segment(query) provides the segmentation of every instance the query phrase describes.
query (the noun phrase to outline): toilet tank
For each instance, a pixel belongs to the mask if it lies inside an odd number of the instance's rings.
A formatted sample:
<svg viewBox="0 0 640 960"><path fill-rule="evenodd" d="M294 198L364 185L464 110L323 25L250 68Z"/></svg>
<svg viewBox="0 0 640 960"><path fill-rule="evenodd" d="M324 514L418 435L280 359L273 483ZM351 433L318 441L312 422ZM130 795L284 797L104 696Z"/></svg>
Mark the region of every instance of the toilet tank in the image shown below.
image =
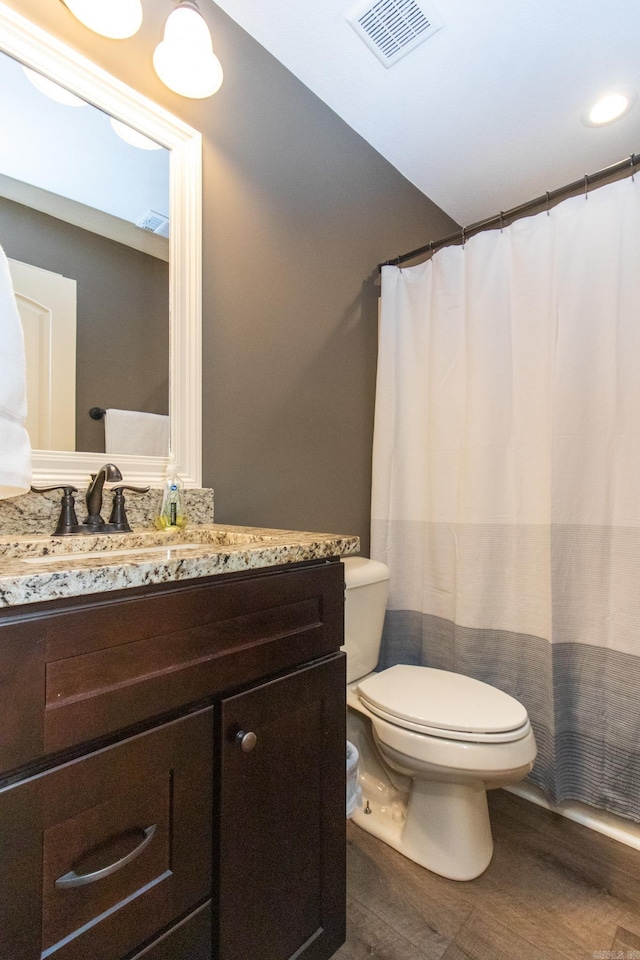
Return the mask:
<svg viewBox="0 0 640 960"><path fill-rule="evenodd" d="M345 643L342 648L347 654L347 682L355 681L374 670L378 662L385 613L389 587L389 569L382 562L360 557L348 557L343 559L345 582Z"/></svg>

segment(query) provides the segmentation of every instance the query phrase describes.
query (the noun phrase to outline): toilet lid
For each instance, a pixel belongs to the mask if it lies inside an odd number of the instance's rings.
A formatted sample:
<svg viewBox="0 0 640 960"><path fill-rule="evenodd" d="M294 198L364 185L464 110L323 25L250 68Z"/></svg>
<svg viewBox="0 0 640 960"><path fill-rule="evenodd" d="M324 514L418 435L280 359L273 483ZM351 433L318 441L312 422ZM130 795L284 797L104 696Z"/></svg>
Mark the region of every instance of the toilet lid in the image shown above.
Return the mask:
<svg viewBox="0 0 640 960"><path fill-rule="evenodd" d="M529 727L527 710L513 697L485 683L463 675L421 666L397 665L378 673L371 675L358 684L358 695L365 706L391 720L414 729L429 728L436 733L439 729L445 737L447 732L497 735Z"/></svg>

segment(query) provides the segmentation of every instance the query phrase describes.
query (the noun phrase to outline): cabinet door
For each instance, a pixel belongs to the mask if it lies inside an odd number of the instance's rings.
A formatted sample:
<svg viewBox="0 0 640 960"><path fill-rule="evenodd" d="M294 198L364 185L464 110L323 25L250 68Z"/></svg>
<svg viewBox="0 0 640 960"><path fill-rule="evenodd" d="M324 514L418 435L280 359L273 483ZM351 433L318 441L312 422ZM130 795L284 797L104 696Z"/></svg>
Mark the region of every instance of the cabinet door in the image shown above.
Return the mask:
<svg viewBox="0 0 640 960"><path fill-rule="evenodd" d="M0 849L3 855L0 882L0 957L13 960L118 960L211 896L211 801L213 734L213 710L208 708L65 764L0 790Z"/></svg>
<svg viewBox="0 0 640 960"><path fill-rule="evenodd" d="M345 655L338 655L222 701L222 757L220 811L219 914L218 922L219 960L288 960L292 957L327 960L345 940Z"/></svg>
<svg viewBox="0 0 640 960"><path fill-rule="evenodd" d="M211 902L209 901L171 928L134 956L130 960L212 960L211 929L212 929Z"/></svg>

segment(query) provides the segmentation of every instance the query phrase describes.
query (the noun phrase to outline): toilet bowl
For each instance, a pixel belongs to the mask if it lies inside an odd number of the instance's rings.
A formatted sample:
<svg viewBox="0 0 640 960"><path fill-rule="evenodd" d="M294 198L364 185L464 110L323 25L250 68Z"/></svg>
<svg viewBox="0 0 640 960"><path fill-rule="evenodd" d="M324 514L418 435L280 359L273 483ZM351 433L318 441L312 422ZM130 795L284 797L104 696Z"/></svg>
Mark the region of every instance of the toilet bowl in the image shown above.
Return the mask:
<svg viewBox="0 0 640 960"><path fill-rule="evenodd" d="M359 751L362 806L354 812L353 821L423 867L450 879L469 880L481 875L491 860L493 845L485 790L515 783L528 774L536 755L535 739L525 708L513 697L485 683L460 674L413 665L396 665L380 672L372 672L378 661L390 571L382 564L362 558L345 559L345 649L347 653L347 736Z"/></svg>

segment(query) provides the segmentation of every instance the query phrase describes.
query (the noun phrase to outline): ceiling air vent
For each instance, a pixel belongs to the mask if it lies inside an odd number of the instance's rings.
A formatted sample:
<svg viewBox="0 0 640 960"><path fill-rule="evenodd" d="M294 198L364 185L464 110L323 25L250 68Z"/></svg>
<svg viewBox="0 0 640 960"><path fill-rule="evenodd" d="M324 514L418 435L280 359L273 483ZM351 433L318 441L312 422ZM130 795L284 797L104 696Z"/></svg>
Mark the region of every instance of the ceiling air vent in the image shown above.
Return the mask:
<svg viewBox="0 0 640 960"><path fill-rule="evenodd" d="M346 18L356 32L371 50L386 67L391 66L439 30L444 24L434 9L427 10L426 6L413 0L379 0L375 3L367 2L359 5L348 14Z"/></svg>
<svg viewBox="0 0 640 960"><path fill-rule="evenodd" d="M150 209L141 219L137 221L136 226L143 229L160 235L164 237L169 237L169 218Z"/></svg>

